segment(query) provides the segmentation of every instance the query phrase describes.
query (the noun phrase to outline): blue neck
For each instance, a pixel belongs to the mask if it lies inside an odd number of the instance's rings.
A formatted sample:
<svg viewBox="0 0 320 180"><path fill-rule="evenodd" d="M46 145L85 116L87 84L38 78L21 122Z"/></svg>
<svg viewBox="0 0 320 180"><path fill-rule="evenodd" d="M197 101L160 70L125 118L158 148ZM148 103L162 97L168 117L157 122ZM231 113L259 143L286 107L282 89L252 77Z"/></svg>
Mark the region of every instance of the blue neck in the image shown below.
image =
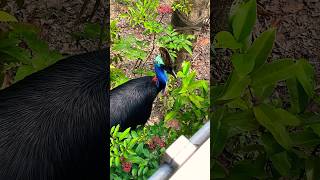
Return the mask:
<svg viewBox="0 0 320 180"><path fill-rule="evenodd" d="M162 68L160 64L155 64L154 66L157 79L158 79L157 86L158 88L163 89L166 87L166 84L168 80L168 77L166 71Z"/></svg>

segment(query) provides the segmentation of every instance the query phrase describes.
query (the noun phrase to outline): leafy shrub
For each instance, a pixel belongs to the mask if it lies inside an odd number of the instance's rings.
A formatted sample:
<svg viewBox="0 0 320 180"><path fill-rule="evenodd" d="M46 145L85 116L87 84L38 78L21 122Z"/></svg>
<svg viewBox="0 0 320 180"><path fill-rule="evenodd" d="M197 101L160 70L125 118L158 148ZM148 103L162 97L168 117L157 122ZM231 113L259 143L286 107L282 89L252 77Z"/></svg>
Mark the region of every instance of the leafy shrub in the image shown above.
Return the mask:
<svg viewBox="0 0 320 180"><path fill-rule="evenodd" d="M117 127L112 127L110 133L110 138L111 142L110 147L110 159L111 179L146 179L149 177L158 169L160 161L161 154L165 151L165 144L164 137L160 137L163 131L158 131L160 130L154 127L161 127L159 126L150 126L138 129L135 131L129 128L122 132L119 132L119 125L115 126Z"/></svg>
<svg viewBox="0 0 320 180"><path fill-rule="evenodd" d="M307 106L312 99L319 102L319 98L315 93L314 69L305 59L294 60L289 58L276 60L267 63L268 56L271 52L275 38L276 30L271 28L262 33L251 43L249 37L256 20L256 0L250 0L237 7L230 17L231 32L224 31L219 33L215 36L217 48L227 48L233 51L231 61L234 68L225 84L214 86L212 96L215 112L212 113L213 129L213 147L211 151L213 159L212 165L214 178L246 179L255 178L259 179L282 178L292 179L305 177L309 179L316 179L318 165L320 161L316 152L320 142L319 131L320 123L318 114L312 113L306 113ZM279 83L286 87L289 96L283 97L276 96L274 92L278 87ZM220 161L224 152L233 152L235 159L230 161L228 166Z"/></svg>
<svg viewBox="0 0 320 180"><path fill-rule="evenodd" d="M208 120L209 96L208 85L207 81L203 80L196 80L196 71L190 71L191 62L184 61L182 65L182 70L177 73L177 75L181 80L181 84L175 85L169 88L169 98L167 101L169 102L167 107L168 111L165 117L165 121L178 120L180 124L180 128L179 133L186 135L192 135Z"/></svg>
<svg viewBox="0 0 320 180"><path fill-rule="evenodd" d="M160 37L158 40L158 44L160 47L164 47L167 48L172 58L176 58L177 56L176 54L179 50L184 49L191 55L192 55L192 44L191 40L195 39L194 35L190 35L180 34L174 30L172 26L170 25L164 30L165 34L165 35Z"/></svg>
<svg viewBox="0 0 320 180"><path fill-rule="evenodd" d="M138 0L130 3L132 4L128 6L128 13L126 14L122 14L122 17L125 17L129 19L129 22L132 27L140 25L143 25L143 23L149 21L153 21L155 20L157 16L157 12L156 9L159 4L159 0L150 1L148 0Z"/></svg>
<svg viewBox="0 0 320 180"><path fill-rule="evenodd" d="M177 10L184 14L189 15L189 14L191 11L192 4L188 1L190 0L177 0L179 1L174 1L172 5L173 10L175 11Z"/></svg>
<svg viewBox="0 0 320 180"><path fill-rule="evenodd" d="M20 23L12 16L4 12L0 11L1 14L0 19L3 22L7 22L5 31L0 31L0 57L2 57L5 68L10 67L17 68L16 76L13 80L18 81L29 75L46 67L54 63L63 57L59 53L49 50L47 43L41 40L38 35L39 31L38 29L31 25L26 23Z"/></svg>

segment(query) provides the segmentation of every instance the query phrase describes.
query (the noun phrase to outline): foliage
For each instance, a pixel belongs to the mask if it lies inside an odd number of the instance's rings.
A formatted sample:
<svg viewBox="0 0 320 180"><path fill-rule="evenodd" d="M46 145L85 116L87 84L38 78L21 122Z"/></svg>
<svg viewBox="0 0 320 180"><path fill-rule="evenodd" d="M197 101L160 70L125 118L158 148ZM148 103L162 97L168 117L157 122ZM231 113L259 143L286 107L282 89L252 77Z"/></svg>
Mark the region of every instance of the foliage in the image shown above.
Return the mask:
<svg viewBox="0 0 320 180"><path fill-rule="evenodd" d="M61 55L56 52L50 51L47 43L41 40L38 35L39 30L30 24L24 23L15 22L15 17L8 15L2 16L2 21L7 22L5 30L0 31L0 56L3 60L4 69L9 69L5 67L17 68L16 76L13 80L18 81L29 75L46 67L54 63L62 57Z"/></svg>
<svg viewBox="0 0 320 180"><path fill-rule="evenodd" d="M172 9L175 11L177 11L177 10L184 14L189 15L191 11L192 5L189 1L190 0L177 0L179 1L174 1L172 5Z"/></svg>
<svg viewBox="0 0 320 180"><path fill-rule="evenodd" d="M80 40L86 39L99 40L102 42L106 42L108 38L107 33L107 27L102 27L100 24L96 23L88 23L90 22L86 23L85 22L83 30L79 32L76 32L72 33L72 35L75 39ZM113 27L112 24L116 22L111 22L110 27L111 28ZM113 35L112 33L111 35Z"/></svg>
<svg viewBox="0 0 320 180"><path fill-rule="evenodd" d="M128 7L128 12L127 14L123 14L120 16L128 18L130 25L133 27L140 25L142 25L144 22L153 21L155 20L157 16L157 12L156 9L159 4L159 0L149 1L151 0L138 0L130 3L132 4L129 6Z"/></svg>
<svg viewBox="0 0 320 180"><path fill-rule="evenodd" d="M129 128L122 132L119 132L119 125L115 126L117 127L112 127L110 133L110 138L111 142L110 147L110 159L111 179L146 179L154 173L158 168L161 155L165 150L165 143L163 139L158 136L163 133L163 129L158 126L152 126L144 127L136 130L131 130Z"/></svg>
<svg viewBox="0 0 320 180"><path fill-rule="evenodd" d="M175 85L168 90L169 91L168 108L167 106L168 111L165 117L165 121L170 121L176 119L180 122L180 128L179 133L186 135L193 135L208 119L208 112L209 104L208 97L209 99L208 85L207 81L203 80L196 80L196 71L190 71L190 62L184 61L182 65L182 71L177 72L177 76L181 79L181 83L179 86L175 86Z"/></svg>
<svg viewBox="0 0 320 180"><path fill-rule="evenodd" d="M179 33L175 31L171 25L169 25L165 30L165 34L167 35L161 36L158 40L158 44L160 47L164 47L167 48L172 58L176 58L177 56L176 54L179 50L184 49L191 55L192 55L192 44L191 40L195 39L196 38L192 35L179 34Z"/></svg>
<svg viewBox="0 0 320 180"><path fill-rule="evenodd" d="M267 63L268 56L271 52L275 38L276 30L271 28L264 32L251 43L249 37L256 19L256 0L250 0L240 5L230 16L231 32L221 31L215 36L217 48L227 48L232 50L231 62L234 68L225 84L214 86L212 95L214 110L211 117L213 124L213 147L211 151L213 159L213 178L248 179L255 178L260 179L283 178L294 179L299 178L314 179L319 176L317 171L320 161L317 157L317 149L320 143L319 129L320 125L318 113L306 113L307 106L312 99L318 101L315 92L314 69L305 59L294 60L289 58L276 60ZM218 159L224 151L236 151L234 155L238 157L230 168L225 167ZM289 96L283 97L276 96L274 92L278 89L279 82L286 86ZM230 144L234 140L239 142L234 145Z"/></svg>
<svg viewBox="0 0 320 180"><path fill-rule="evenodd" d="M129 79L122 70L115 67L111 65L110 66L110 76L111 88L114 88L128 81Z"/></svg>
<svg viewBox="0 0 320 180"><path fill-rule="evenodd" d="M123 57L130 60L145 59L147 55L147 53L143 50L142 50L146 45L147 44L143 41L138 40L137 38L131 35L128 36L123 38L119 38L119 39L114 41L111 47L112 51L119 54Z"/></svg>

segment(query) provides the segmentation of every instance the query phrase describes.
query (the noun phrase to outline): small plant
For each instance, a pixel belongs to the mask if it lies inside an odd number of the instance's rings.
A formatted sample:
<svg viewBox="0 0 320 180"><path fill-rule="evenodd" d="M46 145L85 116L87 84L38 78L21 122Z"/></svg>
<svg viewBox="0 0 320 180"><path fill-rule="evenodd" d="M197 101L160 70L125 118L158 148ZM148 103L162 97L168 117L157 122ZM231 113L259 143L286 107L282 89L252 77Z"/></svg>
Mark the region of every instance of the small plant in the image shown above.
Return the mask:
<svg viewBox="0 0 320 180"><path fill-rule="evenodd" d="M164 30L166 35L162 36L158 39L158 44L160 47L164 47L169 51L170 55L174 60L177 56L176 54L179 50L184 49L191 55L192 55L192 44L191 40L195 39L194 35L190 35L180 34L174 30L172 26L170 25Z"/></svg>
<svg viewBox="0 0 320 180"><path fill-rule="evenodd" d="M155 20L157 16L157 12L156 10L159 4L159 0L150 1L148 0L136 0L138 1L132 2L133 3L129 6L128 7L128 12L127 14L123 14L120 16L128 18L129 20L130 25L133 27L140 25L143 25L143 23L149 21L153 21Z"/></svg>
<svg viewBox="0 0 320 180"><path fill-rule="evenodd" d="M231 32L224 31L220 32L215 36L217 48L228 48L233 52L231 59L233 69L225 85L214 85L212 95L213 105L216 110L212 115L213 127L213 146L211 150L212 158L213 178L248 179L280 179L285 178L294 179L298 178L315 179L319 176L316 171L320 162L317 153L320 142L319 121L319 114L313 113L306 113L307 106L312 99L319 102L319 98L315 93L314 68L304 59L295 60L290 58L274 60L267 64L268 57L272 50L277 29L271 28L262 33L251 43L249 38L256 20L256 0L250 0L236 7L230 18ZM233 151L237 159L231 162L231 167L227 168L219 160L221 153ZM282 98L274 95L279 83L286 85L288 96ZM237 141L234 145L227 144L232 140Z"/></svg>
<svg viewBox="0 0 320 180"><path fill-rule="evenodd" d="M207 81L203 80L195 80L196 75L196 71L190 71L191 62L184 61L182 65L182 71L178 71L177 75L181 80L181 85L169 88L169 103L167 107L168 111L165 117L165 121L170 122L168 121L176 120L180 123L179 132L180 134L189 135L193 135L208 119L208 113L209 103L208 96L209 98L208 86Z"/></svg>
<svg viewBox="0 0 320 180"><path fill-rule="evenodd" d="M188 1L190 0L180 0L173 2L172 7L172 8L175 12L177 10L184 14L189 15L190 11L191 13L192 4Z"/></svg>

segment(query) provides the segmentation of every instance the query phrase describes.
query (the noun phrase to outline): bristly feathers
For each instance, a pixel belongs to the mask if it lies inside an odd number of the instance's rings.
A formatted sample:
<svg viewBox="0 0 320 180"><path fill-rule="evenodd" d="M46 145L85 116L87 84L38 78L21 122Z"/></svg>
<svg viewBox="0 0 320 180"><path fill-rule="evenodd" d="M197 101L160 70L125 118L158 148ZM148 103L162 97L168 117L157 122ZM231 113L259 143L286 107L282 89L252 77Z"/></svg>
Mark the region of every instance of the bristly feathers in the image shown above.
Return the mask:
<svg viewBox="0 0 320 180"><path fill-rule="evenodd" d="M108 129L107 120L109 117L109 88L108 56L109 52L106 50L100 53L94 52L73 56L60 61L53 65L43 70L29 76L6 89L0 91L0 180L33 180L44 179L48 180L65 179L105 179L109 178L107 160L108 138L107 139Z"/></svg>

